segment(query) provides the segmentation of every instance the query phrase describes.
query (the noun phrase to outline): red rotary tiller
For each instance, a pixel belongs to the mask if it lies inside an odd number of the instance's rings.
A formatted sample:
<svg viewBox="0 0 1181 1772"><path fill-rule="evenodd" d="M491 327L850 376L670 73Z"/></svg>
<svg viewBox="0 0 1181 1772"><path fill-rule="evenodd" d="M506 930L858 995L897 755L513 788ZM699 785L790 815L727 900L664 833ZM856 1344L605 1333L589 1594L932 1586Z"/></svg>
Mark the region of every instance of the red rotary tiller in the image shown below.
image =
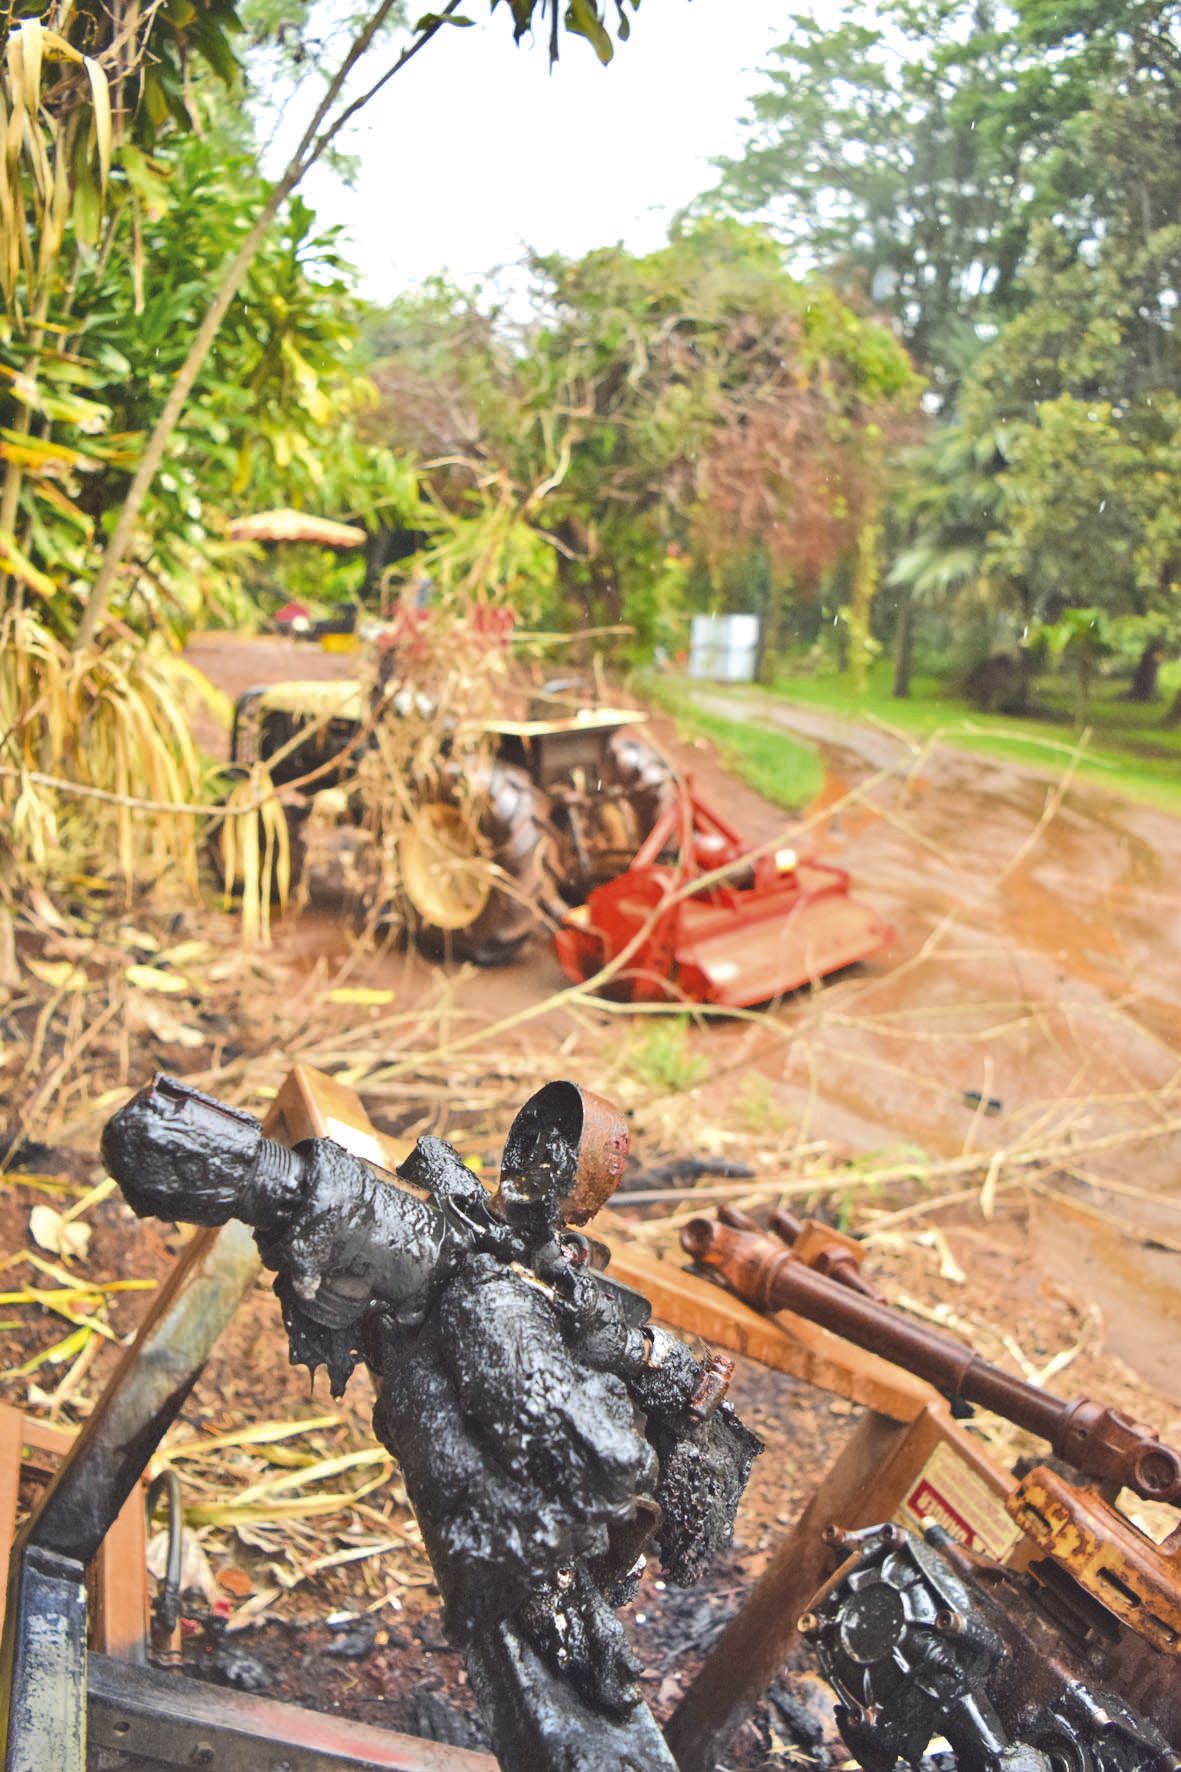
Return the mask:
<svg viewBox="0 0 1181 1772"><path fill-rule="evenodd" d="M851 896L847 871L790 849L752 851L735 830L685 783L677 801L661 816L625 873L592 891L586 904L569 911L555 938L558 957L569 978L584 983L641 937L625 964L604 987L605 994L636 1002L680 999L736 1008L759 1004L816 981L889 945L895 933L871 908ZM660 859L675 848L676 860Z"/></svg>

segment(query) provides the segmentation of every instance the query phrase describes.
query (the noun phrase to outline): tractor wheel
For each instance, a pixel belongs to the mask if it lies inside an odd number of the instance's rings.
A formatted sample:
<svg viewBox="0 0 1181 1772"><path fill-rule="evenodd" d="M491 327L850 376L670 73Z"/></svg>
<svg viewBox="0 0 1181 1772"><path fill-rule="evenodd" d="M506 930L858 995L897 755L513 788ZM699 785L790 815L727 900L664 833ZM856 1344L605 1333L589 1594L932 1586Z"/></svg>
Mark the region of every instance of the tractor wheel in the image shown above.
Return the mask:
<svg viewBox="0 0 1181 1772"><path fill-rule="evenodd" d="M626 728L612 735L609 744L610 766L616 783L623 789L635 812L641 841L646 837L676 796L677 780L672 766L661 753L638 737L633 730Z"/></svg>
<svg viewBox="0 0 1181 1772"><path fill-rule="evenodd" d="M510 961L539 924L539 906L546 892L545 856L549 840L542 807L530 777L518 767L497 762L491 766L477 827L464 807L447 800L430 801L420 807L398 847L403 895L408 902L408 921L424 951L434 956L463 958L485 966Z"/></svg>

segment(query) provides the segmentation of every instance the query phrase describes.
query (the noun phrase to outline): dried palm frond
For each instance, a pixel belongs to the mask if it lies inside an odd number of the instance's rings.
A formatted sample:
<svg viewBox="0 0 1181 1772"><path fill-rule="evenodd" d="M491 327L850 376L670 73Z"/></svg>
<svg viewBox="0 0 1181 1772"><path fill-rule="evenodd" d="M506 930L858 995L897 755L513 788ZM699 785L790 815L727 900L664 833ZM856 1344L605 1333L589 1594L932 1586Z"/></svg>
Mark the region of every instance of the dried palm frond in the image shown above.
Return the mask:
<svg viewBox="0 0 1181 1772"><path fill-rule="evenodd" d="M245 945L269 942L272 899L285 908L291 889L291 847L286 815L281 802L275 797L272 779L264 763L256 761L247 777L235 784L225 803L227 813L220 834L226 901L239 889L242 940ZM255 807L239 816L240 809Z"/></svg>
<svg viewBox="0 0 1181 1772"><path fill-rule="evenodd" d="M99 650L74 655L31 609L12 609L0 619L0 813L9 825L10 843L0 863L0 892L12 893L28 878L46 879L114 857L115 869L126 885L172 879L189 895L198 892L196 820L180 809L205 798L203 769L183 714L183 687L165 646L118 635ZM70 783L75 792L48 785L46 777ZM177 805L173 816L157 808Z"/></svg>

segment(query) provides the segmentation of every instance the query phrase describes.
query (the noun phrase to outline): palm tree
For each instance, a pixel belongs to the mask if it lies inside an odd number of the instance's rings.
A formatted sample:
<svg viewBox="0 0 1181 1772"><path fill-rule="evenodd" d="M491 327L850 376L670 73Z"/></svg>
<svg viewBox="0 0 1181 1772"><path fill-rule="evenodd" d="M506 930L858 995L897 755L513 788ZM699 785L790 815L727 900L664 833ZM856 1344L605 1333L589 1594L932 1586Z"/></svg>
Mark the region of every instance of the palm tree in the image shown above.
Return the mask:
<svg viewBox="0 0 1181 1772"><path fill-rule="evenodd" d="M990 534L999 523L1003 501L1002 471L1006 463L999 434L974 435L961 424L951 424L937 429L911 462L912 485L901 501L900 515L909 539L896 555L885 582L897 595L897 621L895 629L893 695L900 698L909 695L916 611L944 604L969 584L984 588L983 559Z"/></svg>

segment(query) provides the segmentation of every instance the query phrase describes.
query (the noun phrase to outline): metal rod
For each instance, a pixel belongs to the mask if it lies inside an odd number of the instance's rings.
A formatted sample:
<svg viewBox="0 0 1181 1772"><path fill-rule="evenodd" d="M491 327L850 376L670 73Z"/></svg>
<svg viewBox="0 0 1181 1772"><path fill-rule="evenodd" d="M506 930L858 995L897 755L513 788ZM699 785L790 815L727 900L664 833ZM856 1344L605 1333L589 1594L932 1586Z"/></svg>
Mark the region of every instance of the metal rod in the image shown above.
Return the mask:
<svg viewBox="0 0 1181 1772"><path fill-rule="evenodd" d="M885 1304L817 1272L774 1241L702 1216L683 1226L682 1245L698 1263L717 1269L738 1295L766 1311L790 1310L857 1344L895 1362L934 1385L942 1394L984 1407L1049 1442L1057 1454L1104 1483L1130 1487L1143 1498L1170 1503L1181 1502L1181 1455L1160 1441L1152 1431L1087 1398L1067 1402L995 1366L952 1337L912 1321Z"/></svg>

